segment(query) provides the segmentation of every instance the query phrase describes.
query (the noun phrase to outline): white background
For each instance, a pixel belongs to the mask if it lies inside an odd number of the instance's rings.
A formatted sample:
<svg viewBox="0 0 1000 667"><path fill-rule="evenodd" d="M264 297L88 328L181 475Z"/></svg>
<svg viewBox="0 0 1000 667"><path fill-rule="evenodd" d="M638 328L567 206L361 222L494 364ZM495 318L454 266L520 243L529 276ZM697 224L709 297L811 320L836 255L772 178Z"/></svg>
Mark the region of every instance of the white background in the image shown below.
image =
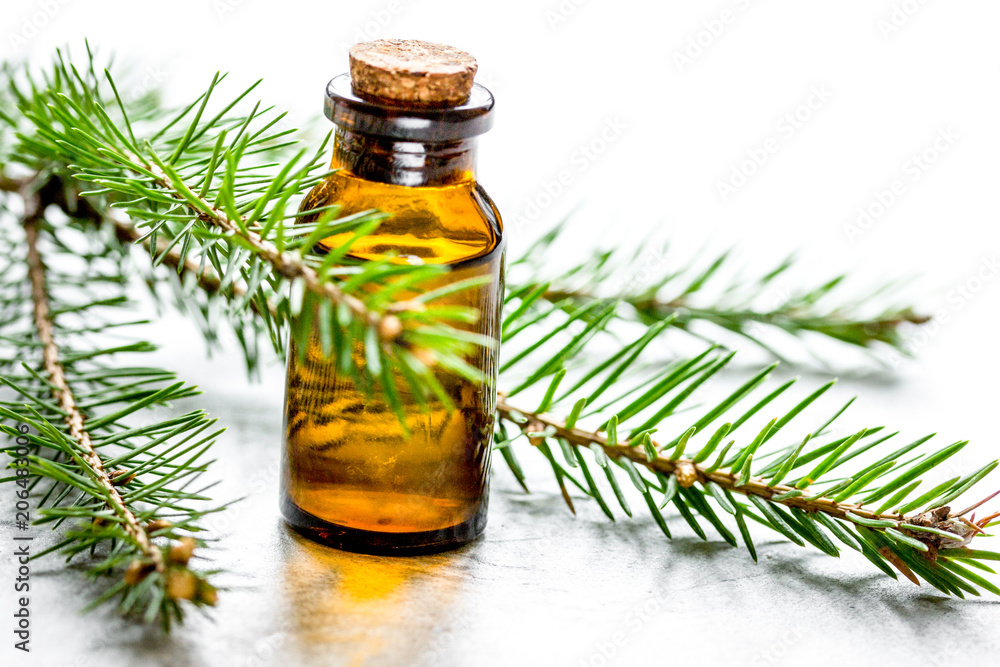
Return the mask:
<svg viewBox="0 0 1000 667"><path fill-rule="evenodd" d="M324 83L347 68L345 48L361 38L410 37L450 43L478 56L481 79L498 99L496 127L482 142L479 176L505 214L515 253L528 250L531 237L577 204L582 206L566 255L650 234L676 240L681 250L735 245L745 262L762 270L794 250L801 252L803 280L818 282L844 270L864 283L905 276L919 310L940 315L915 341L916 361L902 363L896 372L848 381L838 391L863 394L855 413L918 433L937 429L946 438L974 440L961 459L970 466L1000 450L995 427L1000 240L997 197L1000 102L999 5L991 1L843 0L832 4L794 0L654 2L595 0L472 2L420 0L329 2L242 0L148 2L5 0L0 25L0 52L7 58L47 59L55 46L68 45L79 54L84 36L103 49L112 49L144 79L164 86L169 100L183 101L204 88L216 70L231 71L230 91L263 76L260 98L288 109L299 122L321 117ZM208 387L241 392L238 360L192 369L192 380ZM727 197L719 191L736 170L752 173ZM877 204L897 179L897 195L880 213ZM877 212L866 229L857 226L860 207ZM196 340L184 322L171 320L181 340ZM772 149L761 166L745 162L768 148ZM933 143L942 132L952 137L949 143ZM568 185L555 192L560 173ZM914 157L934 162L917 168Z"/></svg>

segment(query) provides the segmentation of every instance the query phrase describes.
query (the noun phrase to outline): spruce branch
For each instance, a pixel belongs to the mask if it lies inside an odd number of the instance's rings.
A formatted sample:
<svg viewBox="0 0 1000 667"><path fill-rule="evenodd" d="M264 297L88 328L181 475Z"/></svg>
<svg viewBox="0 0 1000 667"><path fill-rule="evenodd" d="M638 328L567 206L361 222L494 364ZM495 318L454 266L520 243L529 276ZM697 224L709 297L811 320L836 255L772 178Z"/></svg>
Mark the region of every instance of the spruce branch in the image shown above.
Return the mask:
<svg viewBox="0 0 1000 667"><path fill-rule="evenodd" d="M97 342L104 331L144 323L109 319L104 312L129 307L122 292L127 281L124 257L100 237L81 242L72 232L97 236L87 220L54 226L45 216L57 189L51 181L24 181L18 193L21 239L16 238L8 194L0 197L4 266L0 288L3 316L0 320L0 379L14 399L0 401L1 430L20 442L2 449L12 460L8 467L16 473L0 480L21 487L19 494L31 492L37 506L35 524L64 529L55 545L31 556L35 559L59 550L70 560L89 552L92 558L85 568L91 577L116 576L93 605L116 599L122 613L138 612L147 623L157 621L166 629L184 617L184 605L207 606L215 604L217 592L208 579L214 572L194 570L192 559L202 556L206 541L196 538L201 517L222 508L207 506L206 487L194 487L208 466L203 460L219 431L210 431L214 422L201 411L133 426L125 422L130 416L198 393L165 370L116 364L118 354L152 351L148 343ZM54 269L84 262L84 271Z"/></svg>
<svg viewBox="0 0 1000 667"><path fill-rule="evenodd" d="M121 166L131 170L135 176L152 175L150 182L176 200L177 205L183 207L198 220L218 229L270 265L270 270L292 281L300 279L306 290L345 308L354 316L370 327L384 328L384 319L393 315L371 311L364 301L343 291L337 284L321 279L319 274L301 255L281 251L274 242L265 239L257 229L250 226L245 216L232 219L205 198L188 192L176 171L169 174L163 170L169 168L155 153L151 153L155 162L148 161L137 155L127 155ZM171 257L174 248L163 258L179 268L182 257L179 251ZM135 231L124 228L123 232L135 238ZM242 287L240 296L246 297Z"/></svg>
<svg viewBox="0 0 1000 667"><path fill-rule="evenodd" d="M140 247L152 256L153 249L150 237L141 233L127 216L112 206L100 212L75 190L73 183L67 183L58 176L51 176L46 187L49 193L48 202L68 216L80 221L85 221L96 227L109 226L122 249L133 246ZM185 255L175 246L161 253L159 260L162 265L173 269L172 275L176 275L182 282L175 285L181 298L191 296L190 290L184 291L183 281L190 277L205 294L217 296L226 288L210 266L202 265ZM21 194L24 188L31 186L34 175L20 178L5 177L0 169L0 192ZM247 299L246 289L238 282L227 287L235 300ZM258 302L250 300L249 308L260 316ZM274 304L266 303L270 317L277 317ZM147 275L146 280L150 283L157 282L153 275ZM181 301L178 305L191 307Z"/></svg>
<svg viewBox="0 0 1000 667"><path fill-rule="evenodd" d="M496 447L519 483L528 488L515 443L525 440L547 460L563 498L575 514L571 488L594 500L611 520L615 503L630 517L633 512L618 476L625 475L637 489L657 526L670 538L666 508L671 505L701 539L709 538L698 518L709 523L725 541L736 547L739 542L727 523L731 519L755 561L757 551L747 524L748 518L801 546L808 544L833 557L841 554L836 541L860 552L880 570L895 578L897 570L916 584L922 580L949 595L978 594L978 587L1000 595L1000 587L965 567L970 565L993 573L982 561L1000 559L1000 554L972 549L967 545L997 517L966 518L980 503L954 513L949 504L973 490L999 464L996 460L971 473L934 484L932 475L968 444L965 440L927 451L930 435L886 453L898 433L885 435L881 427L863 429L834 438L829 435L853 399L816 427L799 431L789 444L784 435L834 386L832 380L777 412L775 407L791 396L796 379L767 388L775 365L762 369L718 401L703 403L698 397L728 365L735 354L713 345L697 356L654 362L649 346L670 327L672 317L647 325L633 322L623 328L614 303L592 302L572 308L546 308L541 315L524 306L538 291L510 295L504 322L505 342L501 379L508 392L499 397ZM737 430L770 412L774 418L741 436ZM542 397L537 404L524 398L531 392Z"/></svg>
<svg viewBox="0 0 1000 667"><path fill-rule="evenodd" d="M788 299L774 308L759 310L747 307L708 306L700 307L692 304L693 298L689 295L679 296L668 301L644 294L626 294L619 297L621 302L632 307L643 321L659 321L671 316L679 328L689 328L694 322L703 321L748 337L759 345L763 345L750 329L754 324L774 327L792 334L812 332L858 347L871 347L876 343L883 343L901 350L900 330L904 324L920 325L926 323L931 319L908 308L891 310L871 317L864 318L839 309L820 315L810 311L811 304L800 297ZM542 297L549 302L583 304L602 299L587 291L546 290Z"/></svg>
<svg viewBox="0 0 1000 667"><path fill-rule="evenodd" d="M915 538L930 546L952 548L964 546L995 517L988 517L975 524L969 520L952 521L935 519L930 526L946 534L921 532L919 528L927 518L941 516L941 508L929 508L917 515L909 518L897 511L882 513L850 502L839 502L824 495L803 495L797 487L778 483L770 484L764 479L751 477L743 481L738 473L696 463L691 458L673 458L661 455L665 447L651 438L646 445L641 439L609 444L607 436L577 428L570 428L557 417L520 408L509 403L502 397L498 399L498 417L518 424L529 440L538 440L540 433L552 432L547 436L565 440L575 447L588 449L593 445L599 446L610 459L625 459L646 468L654 474L666 477L676 476L679 488L689 488L696 483L705 488L715 485L727 492L757 497L792 508L797 508L812 514L821 513L842 520L859 519L893 526L912 532ZM947 519L962 518L971 510L945 514ZM659 454L651 460L645 451L650 446Z"/></svg>
<svg viewBox="0 0 1000 667"><path fill-rule="evenodd" d="M87 470L104 490L108 505L121 520L125 531L132 539L140 551L152 564L154 570L162 576L167 570L161 551L153 545L150 537L133 512L129 509L96 451L73 393L67 382L65 372L60 359L60 351L54 339L52 322L46 285L45 268L38 250L39 205L34 197L26 197L24 201L29 202L24 224L25 236L27 247L27 261L33 307L33 318L39 342L43 345L43 366L52 389L52 394L63 413L69 436L78 447Z"/></svg>
<svg viewBox="0 0 1000 667"><path fill-rule="evenodd" d="M735 268L731 250L709 258L699 254L683 265L665 247L659 252L648 251L656 245L647 241L631 254L622 249L596 252L554 275L547 268L565 231L565 223L543 237L532 251L512 264L510 285L512 294L531 294L536 301L531 308L552 307L571 309L594 303L618 303L621 317L649 324L669 319L673 326L691 332L701 332L700 323L710 325L707 337L714 339L710 327L726 330L754 343L776 358L783 359L782 351L768 341L768 330L782 331L793 336L813 334L855 347L871 349L880 343L905 353L902 331L905 326L925 324L930 319L907 306L892 306L890 298L896 286L890 282L860 296L836 298L844 289L847 275L841 275L805 290L778 287L778 280L794 271L796 263L791 257L761 275L747 277Z"/></svg>
<svg viewBox="0 0 1000 667"><path fill-rule="evenodd" d="M199 288L209 295L218 295L224 288L222 282L210 267L199 265L190 258L186 257L175 247L162 254L162 264L173 269L181 279L190 276L195 280ZM125 246L134 245L140 246L150 253L152 246L148 236L144 237L126 217L121 215L115 208L106 211L107 219L113 227L116 238ZM247 299L246 289L238 283L230 287L233 298L239 300ZM264 315L258 310L261 306L255 301L249 300L249 308L259 316ZM272 303L266 302L267 314L273 317L277 316L275 307Z"/></svg>

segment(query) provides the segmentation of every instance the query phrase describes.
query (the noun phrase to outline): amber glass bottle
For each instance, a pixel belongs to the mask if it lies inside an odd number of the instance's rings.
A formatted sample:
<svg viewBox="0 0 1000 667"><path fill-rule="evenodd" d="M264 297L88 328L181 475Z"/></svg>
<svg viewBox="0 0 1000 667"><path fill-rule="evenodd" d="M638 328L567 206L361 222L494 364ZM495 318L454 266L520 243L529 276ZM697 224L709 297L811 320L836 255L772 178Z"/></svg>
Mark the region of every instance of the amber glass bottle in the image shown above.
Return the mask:
<svg viewBox="0 0 1000 667"><path fill-rule="evenodd" d="M345 549L377 553L413 553L446 549L472 540L485 529L498 350L483 348L467 361L482 370L485 381L477 383L443 373L438 375L455 408L433 401L422 410L403 381L396 383L404 404L408 438L392 409L376 396L366 396L324 356L317 336L313 338L303 356L290 348L288 359L281 499L283 516L292 527L319 541ZM476 308L481 317L468 329L498 339L504 268L504 240L499 212L476 180L476 138L492 125L493 96L483 86L473 85L462 101L442 101L442 88L415 91L422 99L384 99L394 93L391 66L376 62L390 78L377 81L380 95L360 94L353 50L352 73L333 78L327 89L326 114L336 124L332 167L338 170L313 189L302 204L303 210L337 204L343 215L374 209L392 214L374 233L352 247L354 258L373 261L393 252L396 260L447 265L451 270L439 281L448 282L489 275L486 286L454 293L450 302ZM393 40L381 43L413 70L413 44L420 45L416 55L426 57L427 44ZM321 243L318 252L343 240L335 236ZM415 92L405 82L400 98ZM363 366L363 354L357 348L354 358Z"/></svg>

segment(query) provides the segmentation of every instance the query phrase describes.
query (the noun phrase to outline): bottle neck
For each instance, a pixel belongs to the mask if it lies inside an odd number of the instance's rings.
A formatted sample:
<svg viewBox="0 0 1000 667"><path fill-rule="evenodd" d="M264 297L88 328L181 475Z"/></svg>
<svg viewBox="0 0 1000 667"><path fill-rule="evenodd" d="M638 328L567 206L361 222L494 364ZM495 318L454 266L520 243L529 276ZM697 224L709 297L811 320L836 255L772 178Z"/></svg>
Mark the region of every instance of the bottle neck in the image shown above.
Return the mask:
<svg viewBox="0 0 1000 667"><path fill-rule="evenodd" d="M411 187L430 187L452 185L475 181L477 149L475 137L448 141L427 142L398 140L393 138L356 133L338 126L335 136L331 168L345 170L358 177L369 181Z"/></svg>

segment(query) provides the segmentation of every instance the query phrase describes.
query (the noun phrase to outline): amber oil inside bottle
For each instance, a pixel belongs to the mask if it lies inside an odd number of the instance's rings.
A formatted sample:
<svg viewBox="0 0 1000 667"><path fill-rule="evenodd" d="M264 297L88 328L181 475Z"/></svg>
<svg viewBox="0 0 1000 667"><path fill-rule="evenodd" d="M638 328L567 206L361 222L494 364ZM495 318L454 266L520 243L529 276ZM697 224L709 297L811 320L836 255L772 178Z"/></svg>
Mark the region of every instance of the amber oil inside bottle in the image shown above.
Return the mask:
<svg viewBox="0 0 1000 667"><path fill-rule="evenodd" d="M455 407L451 409L432 397L423 408L401 378L395 384L404 406L408 437L395 413L377 394L365 395L338 369L335 359L325 358L316 334L303 355L293 347L288 352L284 449L282 467L282 511L287 522L313 539L342 548L375 553L413 553L445 549L473 540L485 528L495 400L497 349L480 348L468 361L483 372L484 382L474 382L443 372L438 376ZM476 85L468 102L456 108L416 110L367 101L354 95L346 74L333 80L327 90L327 114L336 124L332 166L336 171L313 189L302 203L302 210L337 204L342 215L375 209L391 215L376 231L351 247L354 259L377 260L391 253L400 261L447 265L450 271L422 290L471 277L490 276L485 286L453 293L445 302L477 309L480 319L465 328L498 339L503 287L504 242L500 216L475 176L476 136L489 128L493 99L486 89ZM324 239L317 251L344 243L346 237ZM365 366L361 346L352 351L358 366Z"/></svg>

